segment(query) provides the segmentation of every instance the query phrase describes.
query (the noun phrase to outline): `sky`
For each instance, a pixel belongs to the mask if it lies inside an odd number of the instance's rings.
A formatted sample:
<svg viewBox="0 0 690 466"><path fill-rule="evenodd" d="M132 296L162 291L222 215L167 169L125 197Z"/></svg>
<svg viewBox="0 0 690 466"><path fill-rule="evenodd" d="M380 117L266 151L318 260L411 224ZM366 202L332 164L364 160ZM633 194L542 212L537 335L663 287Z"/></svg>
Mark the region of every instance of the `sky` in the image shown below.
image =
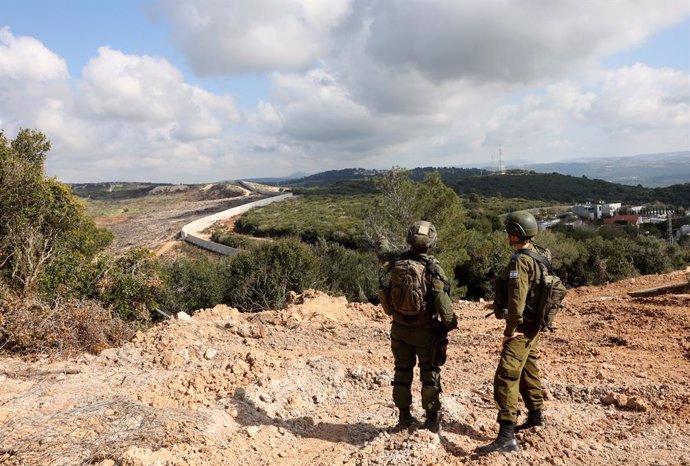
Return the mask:
<svg viewBox="0 0 690 466"><path fill-rule="evenodd" d="M0 127L10 139L23 127L45 132L53 145L46 162L47 173L66 182L133 181L196 183L256 177L277 177L351 167L486 166L497 159L500 144L505 161L545 162L690 150L690 2L684 0L63 0L0 0Z"/></svg>

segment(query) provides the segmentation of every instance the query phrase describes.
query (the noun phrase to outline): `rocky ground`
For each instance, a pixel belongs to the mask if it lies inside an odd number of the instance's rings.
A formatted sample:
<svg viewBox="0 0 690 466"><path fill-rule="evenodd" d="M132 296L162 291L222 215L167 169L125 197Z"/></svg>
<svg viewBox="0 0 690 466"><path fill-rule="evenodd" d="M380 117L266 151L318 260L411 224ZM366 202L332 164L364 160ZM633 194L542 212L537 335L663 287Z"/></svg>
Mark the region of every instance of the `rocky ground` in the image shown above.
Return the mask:
<svg viewBox="0 0 690 466"><path fill-rule="evenodd" d="M390 400L392 369L387 319L376 305L348 304L345 299L312 292L296 297L285 309L246 315L225 306L198 312L192 318L171 320L139 335L127 346L63 361L0 359L0 464L197 465L332 465L525 464L690 465L690 294L679 294L630 299L628 291L688 280L684 271L665 275L641 277L601 287L573 289L567 299L567 309L559 316L557 332L543 335L540 361L547 400L546 427L518 435L525 449L512 455L475 456L473 449L494 439L496 429L491 383L499 352L501 322L484 316L488 310L481 303L461 302L453 304L462 321L459 331L451 333L448 362L443 371L442 433L438 436L416 426L404 432L389 432L397 414ZM416 381L414 414L422 418Z"/></svg>

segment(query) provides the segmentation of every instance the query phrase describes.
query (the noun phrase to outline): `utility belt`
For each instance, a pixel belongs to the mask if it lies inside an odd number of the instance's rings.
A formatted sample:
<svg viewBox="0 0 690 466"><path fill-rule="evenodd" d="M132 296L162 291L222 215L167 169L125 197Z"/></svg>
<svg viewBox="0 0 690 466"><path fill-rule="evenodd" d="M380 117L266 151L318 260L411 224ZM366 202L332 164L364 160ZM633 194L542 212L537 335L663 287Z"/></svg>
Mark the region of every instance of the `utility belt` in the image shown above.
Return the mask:
<svg viewBox="0 0 690 466"><path fill-rule="evenodd" d="M405 327L424 328L428 327L430 328L435 320L436 315L434 314L425 313L420 315L412 316L405 315L395 312L392 315L394 323L401 325Z"/></svg>

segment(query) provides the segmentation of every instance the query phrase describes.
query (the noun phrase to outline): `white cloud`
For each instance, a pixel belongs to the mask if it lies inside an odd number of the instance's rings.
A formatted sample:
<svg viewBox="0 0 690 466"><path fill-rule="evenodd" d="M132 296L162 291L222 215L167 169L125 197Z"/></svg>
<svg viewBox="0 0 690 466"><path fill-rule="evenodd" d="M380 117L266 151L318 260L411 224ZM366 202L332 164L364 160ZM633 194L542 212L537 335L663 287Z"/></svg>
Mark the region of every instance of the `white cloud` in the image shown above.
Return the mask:
<svg viewBox="0 0 690 466"><path fill-rule="evenodd" d="M172 39L183 50L191 67L200 74L207 75L260 70L296 70L305 69L312 65L328 52L330 45L330 33L348 13L350 0L282 0L278 2L267 0L193 0L159 0L160 11L171 23L173 28Z"/></svg>
<svg viewBox="0 0 690 466"><path fill-rule="evenodd" d="M347 89L340 84L334 76L323 70L313 70L304 76L290 75L276 75L273 84L273 93L285 134L290 138L314 141L327 141L336 144L368 137L377 131L379 124L363 105L353 101Z"/></svg>
<svg viewBox="0 0 690 466"><path fill-rule="evenodd" d="M21 80L46 81L67 79L69 75L65 60L58 56L48 49L39 41L32 37L17 37L13 35L8 27L1 27L0 32L0 80Z"/></svg>
<svg viewBox="0 0 690 466"><path fill-rule="evenodd" d="M0 119L9 137L20 127L32 127L42 131L50 138L53 148L47 160L48 169L66 180L150 179L159 181L199 177L203 179L218 175L217 167L235 159L227 154L234 149L227 143L242 120L231 96L215 94L185 82L179 70L161 57L129 55L103 46L85 67L81 79L75 87L70 85L63 60L34 38L14 38L3 28L4 47L0 49L0 60L5 68L14 69L27 49L43 53L44 58L32 57L45 62L19 73L0 73Z"/></svg>
<svg viewBox="0 0 690 466"><path fill-rule="evenodd" d="M133 123L144 123L158 129L167 128L182 140L201 139L220 136L225 125L237 122L238 116L232 99L228 96L214 95L200 88L185 83L181 73L167 61L158 57L128 55L106 47L101 47L98 56L89 61L83 72L82 89L89 111L102 118L129 120Z"/></svg>
<svg viewBox="0 0 690 466"><path fill-rule="evenodd" d="M633 66L609 71L605 76L600 96L594 110L593 115L602 126L614 129L629 127L635 130L652 129L668 127L684 128L690 132L690 74L671 69L655 69L638 63Z"/></svg>

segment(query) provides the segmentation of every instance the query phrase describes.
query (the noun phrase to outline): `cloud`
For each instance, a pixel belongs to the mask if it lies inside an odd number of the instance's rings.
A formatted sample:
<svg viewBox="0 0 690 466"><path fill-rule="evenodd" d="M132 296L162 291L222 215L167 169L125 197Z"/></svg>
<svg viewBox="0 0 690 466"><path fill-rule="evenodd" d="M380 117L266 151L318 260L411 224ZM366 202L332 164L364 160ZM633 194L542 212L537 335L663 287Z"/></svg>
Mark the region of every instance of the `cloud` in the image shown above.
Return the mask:
<svg viewBox="0 0 690 466"><path fill-rule="evenodd" d="M69 75L65 60L58 56L48 49L39 41L31 37L17 37L12 34L9 27L1 27L0 32L0 80L29 80L42 82L67 79Z"/></svg>
<svg viewBox="0 0 690 466"><path fill-rule="evenodd" d="M15 37L7 26L0 29L0 121L2 128L10 134L22 126L32 126L39 118L41 114L45 115L55 109L60 107L70 99L69 76L65 60L48 49L39 41L31 37Z"/></svg>
<svg viewBox="0 0 690 466"><path fill-rule="evenodd" d="M329 51L330 44L330 33L348 13L350 0L282 0L278 2L267 0L254 0L249 2L241 0L222 1L218 0L160 0L158 4L159 12L172 24L172 38L184 53L191 67L200 75L220 75L247 71L302 70L311 66Z"/></svg>
<svg viewBox="0 0 690 466"><path fill-rule="evenodd" d="M322 142L327 141L336 144L368 137L377 131L379 124L363 105L353 101L347 90L330 74L323 70L313 70L304 76L290 75L277 75L273 81L273 95L282 124L282 130L286 136L296 139Z"/></svg>
<svg viewBox="0 0 690 466"><path fill-rule="evenodd" d="M686 128L690 127L690 74L671 69L655 69L639 63L632 66L609 71L604 75L601 94L591 115L604 127L613 130L627 128L638 130L645 130L668 127Z"/></svg>
<svg viewBox="0 0 690 466"><path fill-rule="evenodd" d="M9 137L20 127L38 128L48 136L53 146L47 162L49 171L68 181L128 179L148 179L160 181L216 177L218 168L237 161L232 155L233 134L243 122L231 96L213 93L185 82L181 72L163 58L131 55L103 46L83 69L81 79L72 85L66 70L65 62L34 38L14 38L6 28L1 30L4 45L0 50L0 61L3 67L0 76L0 120ZM4 72L15 69L28 58L23 56L28 50L34 52L33 58L44 62L16 73Z"/></svg>
<svg viewBox="0 0 690 466"><path fill-rule="evenodd" d="M214 95L200 88L185 83L179 70L164 59L157 57L128 55L102 46L97 57L90 60L83 71L82 88L88 111L101 118L118 119L136 124L146 124L151 127L171 131L170 136L185 140L202 139L220 136L225 125L237 122L238 116L232 99L228 96Z"/></svg>
<svg viewBox="0 0 690 466"><path fill-rule="evenodd" d="M637 45L655 31L677 21L690 11L686 0L593 2L582 3L563 0L551 1L531 0L516 2L501 0L473 0L460 2L452 0L406 0L374 3L361 14L368 18L370 35L367 44L367 52L379 63L394 69L415 69L436 82L463 79L485 82L489 81L526 83L542 81L547 77L560 76L602 56Z"/></svg>
<svg viewBox="0 0 690 466"><path fill-rule="evenodd" d="M8 28L0 29L0 122L8 133L22 125L44 130L53 142L48 169L67 180L149 179L155 181L204 181L358 166L484 165L503 143L507 158L553 159L583 155L655 152L688 148L689 98L687 70L655 69L643 64L615 69L600 69L603 57L641 43L654 32L690 14L686 1L621 1L578 4L564 0L486 1L416 0L376 2L372 0L284 1L158 0L158 15L170 22L173 39L198 77L192 85L182 70L163 57L131 54L101 46L76 79L69 76L65 61L33 37L13 37ZM268 71L270 87L255 106L248 104L238 109L232 96L202 88L206 75L222 76L212 84L231 82L235 73Z"/></svg>

